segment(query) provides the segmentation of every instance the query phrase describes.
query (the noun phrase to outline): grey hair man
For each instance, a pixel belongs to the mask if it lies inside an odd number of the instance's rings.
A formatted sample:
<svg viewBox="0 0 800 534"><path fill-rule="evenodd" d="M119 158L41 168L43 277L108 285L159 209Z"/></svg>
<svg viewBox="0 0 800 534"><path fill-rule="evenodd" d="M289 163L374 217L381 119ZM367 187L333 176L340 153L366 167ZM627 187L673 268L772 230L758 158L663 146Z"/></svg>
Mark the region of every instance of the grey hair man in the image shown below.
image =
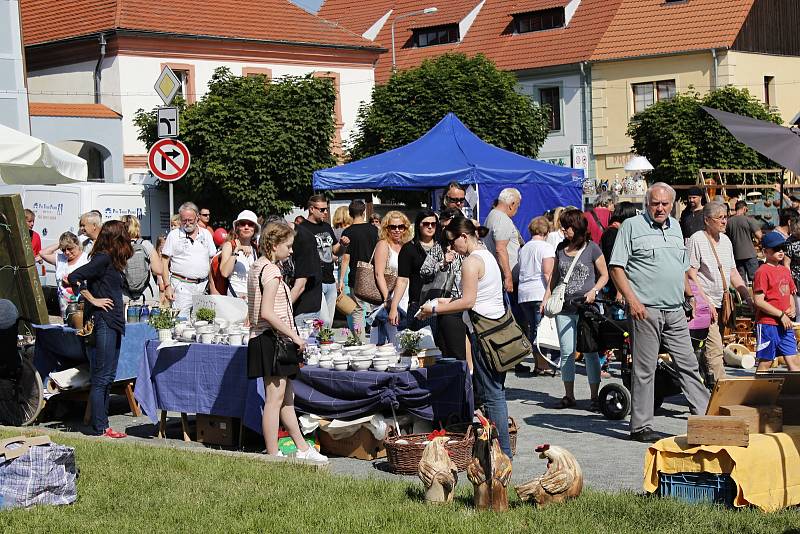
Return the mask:
<svg viewBox="0 0 800 534"><path fill-rule="evenodd" d="M751 282L754 278L755 272L759 265L756 251L753 244L753 237L760 241L762 234L761 227L752 217L748 216L749 207L746 201L740 200L735 203L735 213L728 220L725 232L732 242L737 269L744 280L745 276Z"/></svg>
<svg viewBox="0 0 800 534"><path fill-rule="evenodd" d="M504 188L498 196L497 206L492 209L485 220L484 225L489 229L489 233L483 240L484 244L497 260L502 273L504 289L509 293L513 293L515 277L518 273L517 267L519 250L523 242L520 234L512 220L520 207L521 195L520 191L515 188Z"/></svg>
<svg viewBox="0 0 800 534"><path fill-rule="evenodd" d="M208 281L211 258L217 253L212 234L206 229L198 226L199 209L193 202L186 202L179 207L180 226L170 231L165 241L162 252L164 278L168 281L165 290L165 297L173 303L173 307L179 310L179 315L185 317L190 314L194 295L204 294Z"/></svg>
<svg viewBox="0 0 800 534"><path fill-rule="evenodd" d="M646 193L646 209L642 214L625 220L620 227L610 260L611 276L616 286L629 305L633 323L632 350L633 354L632 383L633 407L631 417L631 440L654 443L660 437L653 429L655 372L661 345L670 354L679 372L681 385L693 414L704 414L709 398L709 393L702 383L689 335L685 306L694 309L694 301L686 273L689 268L689 259L679 222L670 216L675 200L675 189L662 182L658 182L649 187Z"/></svg>
<svg viewBox="0 0 800 534"><path fill-rule="evenodd" d="M102 225L102 218L99 212L93 210L81 215L79 222L79 235L83 235L87 237L83 243L84 252L88 254L91 250L95 241L99 235Z"/></svg>

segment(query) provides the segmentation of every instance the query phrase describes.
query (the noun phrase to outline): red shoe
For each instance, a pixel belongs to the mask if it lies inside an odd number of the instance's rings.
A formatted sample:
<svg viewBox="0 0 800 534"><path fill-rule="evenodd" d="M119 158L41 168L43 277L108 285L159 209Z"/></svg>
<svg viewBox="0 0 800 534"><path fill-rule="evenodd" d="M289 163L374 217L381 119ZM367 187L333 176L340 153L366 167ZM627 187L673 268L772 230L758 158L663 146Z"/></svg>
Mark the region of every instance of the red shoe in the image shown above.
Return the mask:
<svg viewBox="0 0 800 534"><path fill-rule="evenodd" d="M106 429L106 430L102 435L103 437L114 438L114 439L125 438L127 437L127 434L121 432L117 432L115 431L110 427Z"/></svg>

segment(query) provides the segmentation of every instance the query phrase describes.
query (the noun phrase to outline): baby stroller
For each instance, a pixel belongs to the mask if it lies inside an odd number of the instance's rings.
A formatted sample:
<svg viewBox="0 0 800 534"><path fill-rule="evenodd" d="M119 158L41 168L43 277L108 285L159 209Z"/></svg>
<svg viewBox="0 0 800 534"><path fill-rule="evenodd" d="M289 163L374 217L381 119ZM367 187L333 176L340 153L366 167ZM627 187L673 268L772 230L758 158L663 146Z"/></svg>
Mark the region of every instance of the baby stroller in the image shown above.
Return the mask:
<svg viewBox="0 0 800 534"><path fill-rule="evenodd" d="M17 343L18 324L20 320L16 306L10 301L5 299L0 299L0 424L15 426L28 425L36 419L42 407L43 393L42 381L31 360L24 356Z"/></svg>
<svg viewBox="0 0 800 534"><path fill-rule="evenodd" d="M622 383L610 383L602 387L599 393L600 408L605 417L612 420L624 419L630 412L632 404L631 389L631 342L632 320L627 314L625 309L615 302L603 299L596 299L596 303L603 304L603 312L596 306L582 304L578 306L581 320L590 321L592 330L597 334L600 350L616 349L619 355ZM654 393L654 408L658 410L666 397L681 393L680 375L673 363L659 358L655 372ZM701 372L706 372L705 357L705 344L706 332L698 331L692 338L695 354L700 364ZM706 385L710 385L708 380L704 377Z"/></svg>

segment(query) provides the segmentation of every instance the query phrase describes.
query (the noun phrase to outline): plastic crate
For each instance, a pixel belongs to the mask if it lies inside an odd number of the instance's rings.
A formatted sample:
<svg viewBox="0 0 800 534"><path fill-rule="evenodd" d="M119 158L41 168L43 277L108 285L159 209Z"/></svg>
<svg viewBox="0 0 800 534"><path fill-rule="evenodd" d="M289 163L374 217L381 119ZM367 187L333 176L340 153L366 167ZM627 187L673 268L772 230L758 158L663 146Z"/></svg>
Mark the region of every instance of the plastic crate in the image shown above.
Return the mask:
<svg viewBox="0 0 800 534"><path fill-rule="evenodd" d="M736 484L728 474L716 474L704 472L698 473L687 473L667 474L659 472L659 495L663 497L672 497L688 503L704 503L721 504L732 508L734 499L737 493Z"/></svg>

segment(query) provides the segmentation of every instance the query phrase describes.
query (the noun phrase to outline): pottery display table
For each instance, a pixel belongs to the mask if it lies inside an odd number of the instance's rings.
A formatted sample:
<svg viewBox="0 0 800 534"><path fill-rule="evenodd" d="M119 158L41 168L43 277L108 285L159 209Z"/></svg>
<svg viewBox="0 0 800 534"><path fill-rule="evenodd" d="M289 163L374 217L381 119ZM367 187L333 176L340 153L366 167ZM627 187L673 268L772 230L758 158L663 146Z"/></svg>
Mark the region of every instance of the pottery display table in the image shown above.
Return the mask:
<svg viewBox="0 0 800 534"><path fill-rule="evenodd" d="M159 420L158 410L234 417L242 419L245 425L261 433L261 413L263 406L263 381L247 379L247 346L211 345L192 343L158 349L159 341L147 341L134 394L144 413L156 424ZM336 371L304 366L293 383L296 411L331 418L351 418L387 410L405 411L432 421L445 421L452 416L462 420L471 420L473 408L471 379L464 362L449 362L430 367L396 373L369 371Z"/></svg>

